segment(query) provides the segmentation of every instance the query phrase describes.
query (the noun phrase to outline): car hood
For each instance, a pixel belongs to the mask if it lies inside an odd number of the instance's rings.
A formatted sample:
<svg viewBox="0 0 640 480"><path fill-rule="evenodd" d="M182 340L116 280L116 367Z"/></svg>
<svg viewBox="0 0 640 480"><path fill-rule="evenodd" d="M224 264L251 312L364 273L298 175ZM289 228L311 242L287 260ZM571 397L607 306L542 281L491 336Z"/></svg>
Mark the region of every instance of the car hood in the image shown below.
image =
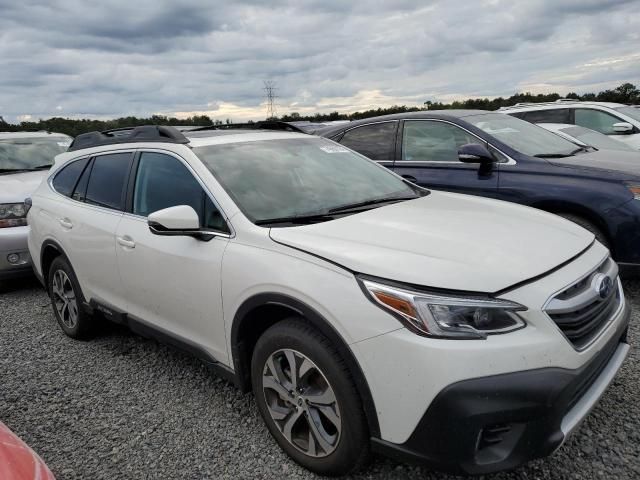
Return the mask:
<svg viewBox="0 0 640 480"><path fill-rule="evenodd" d="M34 192L43 180L48 175L48 171L41 171L4 174L0 175L0 203L17 203L22 202Z"/></svg>
<svg viewBox="0 0 640 480"><path fill-rule="evenodd" d="M548 272L584 251L594 241L594 236L580 227L559 217L537 210L505 202L464 195L433 191L429 196L382 207L327 222L303 226L271 229L270 236L274 241L323 258L355 272L417 285L463 291L493 293Z"/></svg>
<svg viewBox="0 0 640 480"><path fill-rule="evenodd" d="M613 173L622 180L630 178L640 178L640 153L632 152L609 150L602 150L594 152L580 154L569 157L556 159L549 159L549 162L558 166L594 169L602 170Z"/></svg>

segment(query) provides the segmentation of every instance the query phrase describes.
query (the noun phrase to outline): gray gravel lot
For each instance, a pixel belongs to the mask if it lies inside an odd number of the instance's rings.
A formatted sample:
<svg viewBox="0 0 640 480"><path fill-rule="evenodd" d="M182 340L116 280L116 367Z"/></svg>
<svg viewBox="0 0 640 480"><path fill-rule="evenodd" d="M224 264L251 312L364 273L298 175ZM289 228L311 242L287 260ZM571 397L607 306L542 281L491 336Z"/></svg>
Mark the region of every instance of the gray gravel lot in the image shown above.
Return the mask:
<svg viewBox="0 0 640 480"><path fill-rule="evenodd" d="M33 447L48 464L58 479L115 479L318 478L288 460L264 428L251 395L244 395L208 371L199 361L115 326L106 327L93 341L79 342L67 338L57 326L46 295L32 279L0 285L0 419ZM640 360L634 348L625 366L598 406L573 438L551 458L533 462L516 471L494 475L491 479L596 478L640 479ZM377 457L370 467L353 478L414 478L437 479L454 478L421 468L405 466ZM640 282L626 282L627 296L640 312ZM638 337L638 314L633 315L630 339L634 345Z"/></svg>

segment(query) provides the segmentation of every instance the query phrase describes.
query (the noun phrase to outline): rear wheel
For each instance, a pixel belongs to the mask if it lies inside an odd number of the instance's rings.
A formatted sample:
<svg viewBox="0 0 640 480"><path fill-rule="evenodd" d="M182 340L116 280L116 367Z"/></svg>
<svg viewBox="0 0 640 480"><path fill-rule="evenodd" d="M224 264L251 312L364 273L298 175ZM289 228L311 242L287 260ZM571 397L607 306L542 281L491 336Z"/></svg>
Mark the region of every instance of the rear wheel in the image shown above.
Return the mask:
<svg viewBox="0 0 640 480"><path fill-rule="evenodd" d="M610 249L610 244L606 236L602 230L589 221L579 216L572 214L559 213L558 215L570 221L579 225L595 235L596 239L601 243L607 248Z"/></svg>
<svg viewBox="0 0 640 480"><path fill-rule="evenodd" d="M353 472L365 464L369 456L369 434L361 402L348 369L339 354L326 337L299 319L290 319L278 323L267 330L257 342L252 359L252 385L259 410L270 432L284 451L297 462L306 468L322 475L340 475Z"/></svg>
<svg viewBox="0 0 640 480"><path fill-rule="evenodd" d="M68 261L64 257L60 256L53 260L49 270L48 281L48 287L54 314L62 330L70 337L78 339L85 338L91 334L93 325L92 318L82 307L83 297L76 277Z"/></svg>

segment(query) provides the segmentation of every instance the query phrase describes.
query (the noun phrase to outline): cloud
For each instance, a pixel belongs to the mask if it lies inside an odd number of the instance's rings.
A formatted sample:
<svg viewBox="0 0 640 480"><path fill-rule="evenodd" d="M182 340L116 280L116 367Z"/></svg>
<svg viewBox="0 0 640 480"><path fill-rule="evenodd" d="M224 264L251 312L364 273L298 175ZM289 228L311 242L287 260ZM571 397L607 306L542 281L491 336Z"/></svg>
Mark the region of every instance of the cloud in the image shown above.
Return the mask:
<svg viewBox="0 0 640 480"><path fill-rule="evenodd" d="M569 0L561 2L537 1L478 0L473 2L328 0L210 2L205 0L174 2L153 0L89 2L66 0L50 2L0 0L0 106L0 115L13 121L26 114L34 118L64 114L76 117L110 117L130 115L207 113L215 118L241 121L265 117L263 81L272 78L278 85L277 112L351 111L395 104L421 104L427 100L448 100L467 97L509 95L517 91L587 91L614 87L625 81L638 83L640 75L637 47L640 42L640 2L623 0Z"/></svg>

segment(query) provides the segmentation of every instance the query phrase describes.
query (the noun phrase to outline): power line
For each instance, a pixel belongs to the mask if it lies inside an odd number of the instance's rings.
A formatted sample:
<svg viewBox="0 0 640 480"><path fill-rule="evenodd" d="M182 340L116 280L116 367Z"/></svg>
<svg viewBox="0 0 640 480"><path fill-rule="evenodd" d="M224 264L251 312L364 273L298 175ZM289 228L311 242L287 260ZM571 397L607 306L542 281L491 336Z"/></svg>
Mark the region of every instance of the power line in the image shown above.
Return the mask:
<svg viewBox="0 0 640 480"><path fill-rule="evenodd" d="M276 93L275 93L277 89L275 81L271 80L265 80L264 83L264 87L263 89L265 92L267 112L267 119L270 119L276 117L276 108L275 101L277 97Z"/></svg>

